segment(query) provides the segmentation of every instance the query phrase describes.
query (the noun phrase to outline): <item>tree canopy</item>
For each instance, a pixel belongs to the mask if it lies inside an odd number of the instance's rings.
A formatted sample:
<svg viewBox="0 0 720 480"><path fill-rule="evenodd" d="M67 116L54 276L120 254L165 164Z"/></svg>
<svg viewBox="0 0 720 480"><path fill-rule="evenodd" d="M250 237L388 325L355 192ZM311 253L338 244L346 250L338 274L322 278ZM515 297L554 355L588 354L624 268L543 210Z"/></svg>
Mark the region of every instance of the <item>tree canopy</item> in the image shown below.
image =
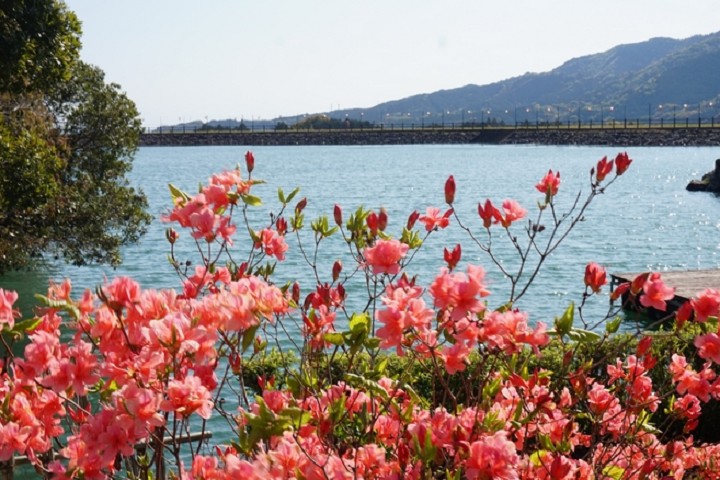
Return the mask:
<svg viewBox="0 0 720 480"><path fill-rule="evenodd" d="M0 191L0 271L27 266L34 259L49 253L75 264L100 262L118 265L122 246L139 240L150 220L145 195L129 185L125 175L132 169L132 158L137 148L141 126L136 107L117 84L106 83L102 70L79 60L80 25L75 15L58 0L1 0L0 5Z"/></svg>

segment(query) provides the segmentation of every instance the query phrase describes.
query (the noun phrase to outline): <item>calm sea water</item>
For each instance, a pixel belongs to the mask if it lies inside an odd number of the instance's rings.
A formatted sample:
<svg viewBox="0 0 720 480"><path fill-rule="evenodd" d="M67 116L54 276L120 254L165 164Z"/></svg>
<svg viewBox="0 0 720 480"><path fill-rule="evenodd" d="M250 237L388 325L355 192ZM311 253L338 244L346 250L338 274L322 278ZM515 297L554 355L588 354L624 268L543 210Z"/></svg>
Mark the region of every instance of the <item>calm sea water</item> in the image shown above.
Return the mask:
<svg viewBox="0 0 720 480"><path fill-rule="evenodd" d="M549 168L562 173L562 184L558 198L561 213L573 201L577 192L587 193L590 168L604 155L612 157L621 149L613 147L579 147L450 145L415 146L313 147L254 147L256 162L254 177L268 182L255 188L254 193L262 197L266 204L254 210L253 229L267 225L270 211L278 212L277 187L282 187L286 193L298 186L302 189L297 198L308 197L307 221L322 213L331 216L334 203L341 204L346 216L360 205L370 208L386 207L390 215L389 232L398 236L411 210L425 211L426 206L444 207L443 184L448 175L454 174L457 185L457 210L469 226L484 239L476 211L477 203L489 198L497 205L505 198L515 198L534 215L540 195L533 187ZM532 319L549 323L572 301L580 301L584 268L590 260L606 265L610 272L687 269L720 267L720 199L709 194L685 192L685 184L712 169L719 152L717 148L647 148L629 149L633 163L629 171L604 194L596 199L575 231L547 263L538 281L518 306L530 312ZM178 280L167 261L168 246L163 233L168 226L158 219L170 206L168 182L192 192L212 174L244 163L245 147L156 147L139 149L130 181L148 194L151 212L156 218L144 240L124 251L125 263L117 270L100 266L77 268L58 264L40 272L13 274L0 278L0 286L19 290L28 300L33 292L44 291L49 280L71 277L76 289L96 287L106 279L121 275L132 276L147 288L177 288ZM502 305L509 287L487 256L467 242L467 237L458 227L452 227L432 237L408 271L429 283L442 264L442 248L463 242L463 260L485 266L491 285L490 306ZM310 285L309 269L297 254L296 243L289 238L291 253L277 269L279 279L303 279ZM329 279L332 262L338 257L348 262L343 242L336 238L321 247L320 273ZM499 236L493 239L500 261L510 267L517 260L506 240ZM587 308L586 313L599 317L606 311L607 302L605 297ZM179 258L196 259L191 250L180 250ZM235 250L240 254L248 250L248 242L239 242ZM513 228L522 241L521 225Z"/></svg>

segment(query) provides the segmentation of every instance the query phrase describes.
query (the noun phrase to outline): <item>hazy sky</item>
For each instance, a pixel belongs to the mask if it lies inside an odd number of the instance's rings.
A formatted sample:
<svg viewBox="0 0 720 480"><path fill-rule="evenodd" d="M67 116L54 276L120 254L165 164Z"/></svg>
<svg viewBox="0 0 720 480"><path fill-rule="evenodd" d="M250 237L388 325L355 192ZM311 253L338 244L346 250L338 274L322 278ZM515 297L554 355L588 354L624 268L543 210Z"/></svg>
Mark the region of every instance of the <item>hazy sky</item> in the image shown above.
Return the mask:
<svg viewBox="0 0 720 480"><path fill-rule="evenodd" d="M83 59L104 69L107 81L117 82L137 104L146 127L209 119L272 118L282 115L322 112L343 108L368 107L413 95L472 84L485 84L530 72L548 71L572 58L602 52L616 45L640 42L658 36L681 38L720 31L717 0L501 0L204 0L65 0L83 23Z"/></svg>

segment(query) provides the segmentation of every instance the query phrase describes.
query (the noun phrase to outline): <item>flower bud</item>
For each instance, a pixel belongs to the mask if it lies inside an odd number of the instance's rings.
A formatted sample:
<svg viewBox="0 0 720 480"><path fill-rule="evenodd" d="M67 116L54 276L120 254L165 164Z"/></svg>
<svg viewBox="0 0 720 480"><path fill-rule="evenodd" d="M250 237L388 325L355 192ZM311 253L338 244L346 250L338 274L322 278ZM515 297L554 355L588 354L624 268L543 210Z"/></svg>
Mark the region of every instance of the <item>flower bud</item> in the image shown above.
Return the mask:
<svg viewBox="0 0 720 480"><path fill-rule="evenodd" d="M342 208L337 204L335 204L333 212L334 218L334 220L337 226L342 226L343 222L342 213Z"/></svg>
<svg viewBox="0 0 720 480"><path fill-rule="evenodd" d="M298 282L294 282L292 286L291 294L293 301L297 304L299 303L300 295L300 286Z"/></svg>
<svg viewBox="0 0 720 480"><path fill-rule="evenodd" d="M239 266L236 273L237 277L237 279L241 278L244 276L248 269L248 263L246 262L242 262Z"/></svg>
<svg viewBox="0 0 720 480"><path fill-rule="evenodd" d="M639 341L637 346L636 351L637 356L644 356L649 350L652 343L652 336L646 335Z"/></svg>
<svg viewBox="0 0 720 480"><path fill-rule="evenodd" d="M305 197L299 201L296 206L295 209L296 214L298 214L302 212L307 205L307 198Z"/></svg>
<svg viewBox="0 0 720 480"><path fill-rule="evenodd" d="M446 203L451 204L455 201L454 200L456 190L456 186L454 178L451 174L447 180L445 184L445 199Z"/></svg>
<svg viewBox="0 0 720 480"><path fill-rule="evenodd" d="M600 183L612 172L614 164L613 160L608 161L606 156L597 162L597 172L596 179L597 183ZM591 171L591 176L595 174L595 170L594 167Z"/></svg>
<svg viewBox="0 0 720 480"><path fill-rule="evenodd" d="M682 304L680 308L676 311L675 322L677 328L682 328L683 324L692 318L693 314L693 310L692 305L690 301L686 301L686 302Z"/></svg>
<svg viewBox="0 0 720 480"><path fill-rule="evenodd" d="M248 171L248 174L252 173L254 166L255 161L253 153L251 151L247 151L245 155L246 166Z"/></svg>
<svg viewBox="0 0 720 480"><path fill-rule="evenodd" d="M230 366L232 371L234 374L238 374L240 372L242 361L242 357L236 353L234 352L228 356L228 362Z"/></svg>
<svg viewBox="0 0 720 480"><path fill-rule="evenodd" d="M333 282L338 280L339 276L342 271L342 264L341 260L336 260L333 265L332 270L332 276Z"/></svg>
<svg viewBox="0 0 720 480"><path fill-rule="evenodd" d="M381 208L378 217L378 228L380 231L384 231L386 229L388 221L388 217L387 212L384 208Z"/></svg>
<svg viewBox="0 0 720 480"><path fill-rule="evenodd" d="M287 222L283 217L279 217L276 221L276 228L279 236L284 236L287 231Z"/></svg>
<svg viewBox="0 0 720 480"><path fill-rule="evenodd" d="M261 336L256 336L254 341L253 344L253 353L256 354L260 352L262 350L264 341L263 343Z"/></svg>
<svg viewBox="0 0 720 480"><path fill-rule="evenodd" d="M172 228L168 228L166 231L166 237L168 241L171 245L175 243L178 239L179 237L179 233L175 230Z"/></svg>
<svg viewBox="0 0 720 480"><path fill-rule="evenodd" d="M595 293L599 293L602 287L607 283L606 270L598 264L594 262L591 262L586 265L584 280L585 285Z"/></svg>
<svg viewBox="0 0 720 480"><path fill-rule="evenodd" d="M617 155L615 159L616 173L618 176L623 174L628 168L632 162L627 153L623 152Z"/></svg>
<svg viewBox="0 0 720 480"><path fill-rule="evenodd" d="M496 207L495 208L490 200L491 199L487 199L484 205L482 203L478 203L478 214L483 221L484 228L489 229L492 224L493 220L496 220L500 215L500 214Z"/></svg>
<svg viewBox="0 0 720 480"><path fill-rule="evenodd" d="M315 292L311 292L311 293L307 295L304 301L303 306L304 309L307 310L312 306L314 301L316 301L317 293Z"/></svg>
<svg viewBox="0 0 720 480"><path fill-rule="evenodd" d="M371 231L373 235L377 233L378 229L378 217L376 213L375 212L371 212L367 217L366 219L366 223L368 227Z"/></svg>
<svg viewBox="0 0 720 480"><path fill-rule="evenodd" d="M419 219L420 215L418 211L413 211L410 215L408 219L407 224L406 226L407 230L412 230L417 220Z"/></svg>
<svg viewBox="0 0 720 480"><path fill-rule="evenodd" d="M446 248L444 250L444 259L448 266L449 270L453 270L461 258L461 245L457 244L455 248L451 251Z"/></svg>

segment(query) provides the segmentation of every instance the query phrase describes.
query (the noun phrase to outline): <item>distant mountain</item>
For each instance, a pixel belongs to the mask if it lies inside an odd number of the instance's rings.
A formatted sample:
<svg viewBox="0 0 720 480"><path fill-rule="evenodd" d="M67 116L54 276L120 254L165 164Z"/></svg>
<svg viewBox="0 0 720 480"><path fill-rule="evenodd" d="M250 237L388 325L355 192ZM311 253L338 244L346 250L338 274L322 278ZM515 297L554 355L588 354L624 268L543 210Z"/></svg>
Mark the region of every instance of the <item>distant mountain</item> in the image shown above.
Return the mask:
<svg viewBox="0 0 720 480"><path fill-rule="evenodd" d="M599 122L647 120L649 116L655 121L704 117L708 122L711 117L720 119L720 32L712 34L694 36L686 39L654 38L644 42L617 46L605 52L572 59L548 72L526 74L486 85L471 84L458 88L416 95L366 108L356 108L317 113L333 118L380 124L426 124L494 123L503 124L546 122L551 123ZM272 128L277 124L291 126L306 116L289 115L271 120L256 121L250 128ZM239 128L237 120L212 121L206 124L212 128ZM185 128L201 128L203 122L194 122Z"/></svg>
<svg viewBox="0 0 720 480"><path fill-rule="evenodd" d="M643 118L690 118L720 116L720 32L683 39L655 38L645 42L617 46L605 52L572 59L549 72L531 73L486 85L469 85L459 88L417 95L371 107L328 112L329 116L360 118L376 123L393 122L434 123L491 121L507 123L530 121L576 121L579 114L584 122L591 119L604 121Z"/></svg>

